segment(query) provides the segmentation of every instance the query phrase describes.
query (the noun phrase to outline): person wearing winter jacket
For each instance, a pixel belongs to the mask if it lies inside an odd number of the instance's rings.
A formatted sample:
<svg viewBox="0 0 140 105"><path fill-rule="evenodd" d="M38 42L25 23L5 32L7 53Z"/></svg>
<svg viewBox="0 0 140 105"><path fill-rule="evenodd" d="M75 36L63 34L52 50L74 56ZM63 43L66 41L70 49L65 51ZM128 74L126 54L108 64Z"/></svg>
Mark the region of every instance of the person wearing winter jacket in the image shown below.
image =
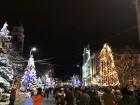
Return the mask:
<svg viewBox="0 0 140 105"><path fill-rule="evenodd" d="M33 96L32 97L33 105L41 105L42 102L45 96L42 92L42 89L40 88L37 89L37 94Z"/></svg>
<svg viewBox="0 0 140 105"><path fill-rule="evenodd" d="M123 97L122 98L118 104L119 105L138 105L136 97L132 94L134 93L130 91L126 88L125 88L121 89L121 90Z"/></svg>
<svg viewBox="0 0 140 105"><path fill-rule="evenodd" d="M107 86L104 90L104 92L101 98L103 104L106 105L112 105L113 104L115 99L113 94L110 88L108 87Z"/></svg>

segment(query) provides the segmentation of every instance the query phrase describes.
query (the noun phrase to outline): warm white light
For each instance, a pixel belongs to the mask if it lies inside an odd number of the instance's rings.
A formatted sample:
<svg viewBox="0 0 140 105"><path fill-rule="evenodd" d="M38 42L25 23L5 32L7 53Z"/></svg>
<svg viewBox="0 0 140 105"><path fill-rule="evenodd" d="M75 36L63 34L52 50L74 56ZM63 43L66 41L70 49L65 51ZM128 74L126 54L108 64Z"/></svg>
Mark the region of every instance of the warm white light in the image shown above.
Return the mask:
<svg viewBox="0 0 140 105"><path fill-rule="evenodd" d="M112 86L119 85L118 75L116 71L116 66L115 68L114 61L112 51L108 44L104 44L104 46L100 53L100 85L103 86Z"/></svg>
<svg viewBox="0 0 140 105"><path fill-rule="evenodd" d="M37 49L35 47L30 50L35 51L37 50Z"/></svg>

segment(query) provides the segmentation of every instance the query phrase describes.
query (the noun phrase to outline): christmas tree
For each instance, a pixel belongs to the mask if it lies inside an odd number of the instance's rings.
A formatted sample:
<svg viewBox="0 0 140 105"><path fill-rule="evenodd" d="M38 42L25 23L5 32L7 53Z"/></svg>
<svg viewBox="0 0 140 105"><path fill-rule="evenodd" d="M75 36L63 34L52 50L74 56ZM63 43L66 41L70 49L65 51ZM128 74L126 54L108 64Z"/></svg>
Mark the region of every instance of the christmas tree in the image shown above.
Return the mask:
<svg viewBox="0 0 140 105"><path fill-rule="evenodd" d="M46 82L46 86L49 87L51 86L51 78L50 78L48 73L47 72L45 76Z"/></svg>
<svg viewBox="0 0 140 105"><path fill-rule="evenodd" d="M1 56L0 54L0 88L2 88L6 90L10 88L10 82L13 78L14 72L12 68L12 64L10 63L8 57L7 59L7 55L6 55Z"/></svg>
<svg viewBox="0 0 140 105"><path fill-rule="evenodd" d="M118 75L116 71L116 66L115 68L114 61L112 51L108 44L104 44L103 48L100 53L100 60L99 64L100 68L100 85L103 86L114 86L119 85Z"/></svg>
<svg viewBox="0 0 140 105"><path fill-rule="evenodd" d="M9 34L10 32L7 28L8 25L6 21L5 24L4 24L2 29L1 27L0 34L4 39L5 40L10 41L11 37Z"/></svg>
<svg viewBox="0 0 140 105"><path fill-rule="evenodd" d="M44 89L44 85L40 77L37 79L37 87L40 88Z"/></svg>
<svg viewBox="0 0 140 105"><path fill-rule="evenodd" d="M80 80L78 75L73 75L71 82L72 80L72 86L75 87L82 85L80 84Z"/></svg>
<svg viewBox="0 0 140 105"><path fill-rule="evenodd" d="M32 88L32 86L36 86L37 84L37 79L35 67L33 55L31 55L28 61L28 64L25 70L25 72L22 78L21 85L21 90L23 91L27 91L27 90Z"/></svg>
<svg viewBox="0 0 140 105"><path fill-rule="evenodd" d="M13 64L9 58L9 56L8 52L9 48L8 45L10 44L10 40L11 36L9 34L9 30L7 28L8 24L6 22L1 29L0 32L0 88L5 89L5 90L10 88L10 81L12 81L14 73L13 66Z"/></svg>

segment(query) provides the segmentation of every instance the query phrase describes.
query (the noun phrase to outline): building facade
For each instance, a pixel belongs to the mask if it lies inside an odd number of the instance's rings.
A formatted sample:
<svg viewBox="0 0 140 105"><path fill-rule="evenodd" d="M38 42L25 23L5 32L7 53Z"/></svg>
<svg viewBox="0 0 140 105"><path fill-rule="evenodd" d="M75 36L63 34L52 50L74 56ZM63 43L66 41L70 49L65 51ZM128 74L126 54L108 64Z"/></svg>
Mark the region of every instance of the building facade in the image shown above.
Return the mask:
<svg viewBox="0 0 140 105"><path fill-rule="evenodd" d="M24 33L24 29L22 25L23 24L16 24L13 28L12 33L11 31L12 39L11 38L12 43L16 46L14 46L16 51L20 52L18 53L21 54L23 53L24 41L24 35L25 37Z"/></svg>

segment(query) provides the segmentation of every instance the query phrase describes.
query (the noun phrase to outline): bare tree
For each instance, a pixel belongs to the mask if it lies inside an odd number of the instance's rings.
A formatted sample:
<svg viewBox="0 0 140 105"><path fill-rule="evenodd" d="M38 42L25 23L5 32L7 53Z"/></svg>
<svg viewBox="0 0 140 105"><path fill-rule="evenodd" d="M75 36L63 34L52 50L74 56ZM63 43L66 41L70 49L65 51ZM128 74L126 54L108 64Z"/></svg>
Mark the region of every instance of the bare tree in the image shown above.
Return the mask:
<svg viewBox="0 0 140 105"><path fill-rule="evenodd" d="M121 86L123 86L123 87L131 83L132 84L133 84L133 80L135 76L133 76L137 73L136 72L135 66L138 65L139 61L139 55L137 50L136 50L128 47L124 49L119 51L120 52L116 52L114 57L115 61L116 69L117 67L119 79Z"/></svg>

